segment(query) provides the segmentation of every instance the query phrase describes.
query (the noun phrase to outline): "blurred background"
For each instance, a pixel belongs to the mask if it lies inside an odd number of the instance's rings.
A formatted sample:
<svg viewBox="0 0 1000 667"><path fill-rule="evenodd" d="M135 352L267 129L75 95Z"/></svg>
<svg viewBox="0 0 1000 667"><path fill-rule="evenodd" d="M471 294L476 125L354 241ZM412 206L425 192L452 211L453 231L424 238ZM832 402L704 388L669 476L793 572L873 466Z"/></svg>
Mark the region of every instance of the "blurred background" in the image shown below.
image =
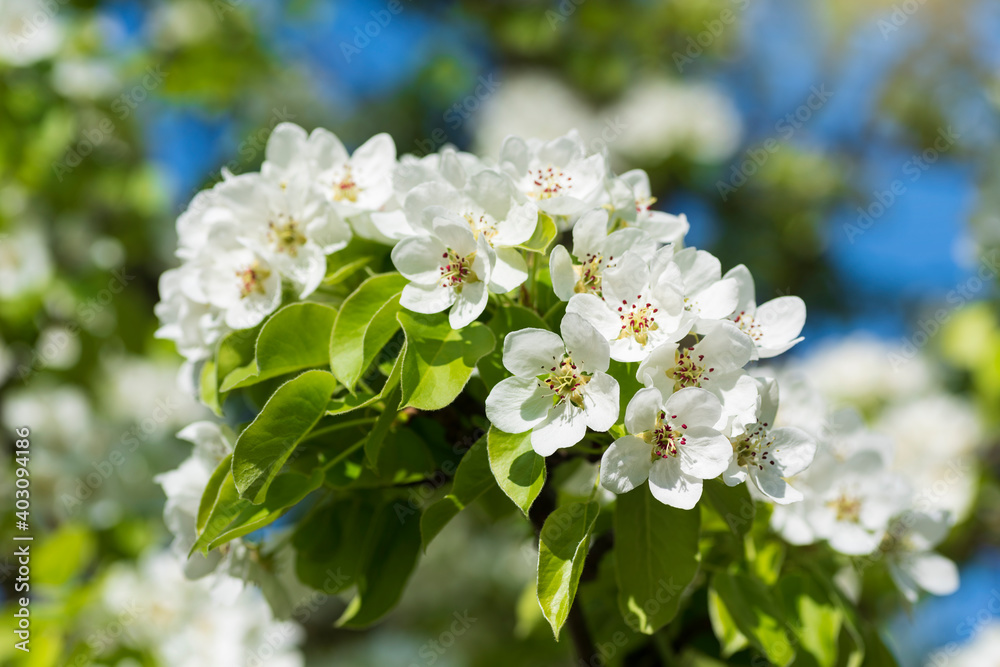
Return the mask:
<svg viewBox="0 0 1000 667"><path fill-rule="evenodd" d="M985 0L696 0L662 2L610 0L267 2L259 0L0 0L0 394L2 507L12 506L13 428L32 427L34 646L29 665L423 665L574 664L568 640L555 644L531 597L535 557L529 532L502 508L463 515L434 543L400 606L379 626L363 633L335 630L322 600L279 624L253 588L220 603L183 577L165 551L170 539L161 519L164 496L152 479L191 454L173 433L209 413L177 386L180 358L169 344L154 339L158 275L174 264L174 220L197 191L219 180L222 168L238 173L258 168L269 132L280 121L330 128L352 149L376 132L389 131L401 153L432 153L446 143L495 157L506 134L552 138L576 127L593 150L607 150L616 170L646 169L660 209L689 216L689 242L719 255L725 268L745 262L756 278L759 303L781 294L799 294L810 308L804 342L789 353L788 372L801 374L831 406L854 405L869 423L897 439L897 460L961 519L942 551L960 563L963 585L957 593L906 608L888 586L867 586L862 606L883 621L885 636L903 665L952 664L1000 653L1000 321L1000 2ZM15 569L6 546L0 558L0 604L12 598ZM9 607L0 618L0 663L14 661ZM15 517L0 514L0 542L9 545Z"/></svg>

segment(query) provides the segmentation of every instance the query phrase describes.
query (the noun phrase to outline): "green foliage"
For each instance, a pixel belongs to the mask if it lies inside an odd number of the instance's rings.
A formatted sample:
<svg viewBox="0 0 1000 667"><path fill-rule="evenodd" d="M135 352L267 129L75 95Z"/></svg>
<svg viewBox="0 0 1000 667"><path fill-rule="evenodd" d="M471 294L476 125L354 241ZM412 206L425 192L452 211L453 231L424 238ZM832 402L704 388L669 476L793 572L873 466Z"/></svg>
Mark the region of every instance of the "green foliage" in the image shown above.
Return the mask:
<svg viewBox="0 0 1000 667"><path fill-rule="evenodd" d="M442 409L452 403L467 383L479 359L493 351L497 339L486 325L474 323L460 330L452 329L445 315L423 316L401 310L397 315L406 337L406 345L403 361L401 381L402 391L401 408L411 407L430 411Z"/></svg>
<svg viewBox="0 0 1000 667"><path fill-rule="evenodd" d="M537 596L544 615L550 624L557 640L562 626L566 620L577 593L577 589L594 527L600 508L597 502L575 503L557 508L547 517L539 535L539 556L537 574Z"/></svg>
<svg viewBox="0 0 1000 667"><path fill-rule="evenodd" d="M519 434L508 434L491 427L487 436L487 445L490 467L498 484L503 491L526 516L533 503L541 491L546 481L546 471L545 460L532 449L530 439L531 432Z"/></svg>
<svg viewBox="0 0 1000 667"><path fill-rule="evenodd" d="M487 436L483 435L464 455L455 472L453 483L450 492L443 498L425 509L420 518L422 542L424 550L439 532L460 512L475 501L493 486L493 476L487 450Z"/></svg>
<svg viewBox="0 0 1000 667"><path fill-rule="evenodd" d="M329 372L314 370L304 373L282 385L271 397L252 423L239 435L233 455L232 470L240 496L256 504L263 502L270 485L299 443L326 412L337 381Z"/></svg>
<svg viewBox="0 0 1000 667"><path fill-rule="evenodd" d="M619 604L623 615L632 628L644 634L652 634L671 621L676 615L686 588L698 573L700 558L698 540L699 536L700 516L696 510L681 510L662 504L651 495L647 485L617 497L614 526L616 543L628 546L616 550L617 579L619 587Z"/></svg>

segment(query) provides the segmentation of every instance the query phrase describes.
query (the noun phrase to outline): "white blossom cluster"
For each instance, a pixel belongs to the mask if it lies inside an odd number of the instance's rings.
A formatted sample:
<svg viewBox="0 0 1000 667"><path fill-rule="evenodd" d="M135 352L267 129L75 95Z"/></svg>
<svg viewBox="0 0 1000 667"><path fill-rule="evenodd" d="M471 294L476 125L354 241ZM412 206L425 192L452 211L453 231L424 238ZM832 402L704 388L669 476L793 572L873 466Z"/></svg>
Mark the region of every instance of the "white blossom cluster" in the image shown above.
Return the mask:
<svg viewBox="0 0 1000 667"><path fill-rule="evenodd" d="M534 451L545 457L583 441L591 430L616 436L602 455L599 483L611 493L624 494L646 483L656 500L681 509L696 507L705 481L719 478L731 487L748 481L754 496L777 505L772 525L793 544L823 541L847 555L886 554L896 582L909 597L919 588L942 594L955 585L954 565L931 552L951 525L941 512L916 511L910 486L893 470L878 438L850 419L829 427L823 410L817 423L808 388L791 382L791 406L779 410L778 380L753 367L757 361L778 356L800 341L806 312L802 299L785 295L757 305L753 276L743 264L726 271L709 252L684 246L687 218L657 211L645 172L611 173L605 152L590 152L576 131L551 141L507 137L495 161L447 148L433 154L398 158L388 135L376 135L352 154L327 130L307 132L287 122L274 129L260 173L232 176L197 197L178 222L180 266L161 278L160 336L172 339L191 362L209 357L212 344L227 331L255 326L285 299L305 299L323 283L328 257L356 236L390 245L393 265L408 282L399 299L403 308L426 314L446 312L454 330L478 320L492 298L500 305L547 282L566 309L557 333L535 327L512 332L504 338L502 363L512 375L492 388L484 408L493 427L511 434L528 433ZM196 497L214 466L199 463L202 481L187 499L169 475L162 478L169 497L167 515L183 552L192 545ZM546 272L529 249L546 226L571 236L571 246L556 245L549 253ZM643 386L629 398L621 425L621 381ZM231 441L222 436L186 434L194 442ZM219 564L196 562L210 571Z"/></svg>
<svg viewBox="0 0 1000 667"><path fill-rule="evenodd" d="M822 347L812 356L790 363L777 375L790 391L775 419L780 426L793 425L810 434L818 444L814 465L791 480L804 494L804 502L775 508L771 526L792 544L803 545L825 540L835 551L855 557L855 575L878 562L884 562L899 590L911 601L915 601L921 589L937 595L947 595L958 589L958 573L954 562L934 552L956 522L968 514L976 487L975 449L982 437L981 426L972 407L937 389L932 366L920 356L904 367L893 369L891 347L868 336L856 336ZM927 424L937 424L941 427L928 433ZM865 421L861 410L873 417Z"/></svg>

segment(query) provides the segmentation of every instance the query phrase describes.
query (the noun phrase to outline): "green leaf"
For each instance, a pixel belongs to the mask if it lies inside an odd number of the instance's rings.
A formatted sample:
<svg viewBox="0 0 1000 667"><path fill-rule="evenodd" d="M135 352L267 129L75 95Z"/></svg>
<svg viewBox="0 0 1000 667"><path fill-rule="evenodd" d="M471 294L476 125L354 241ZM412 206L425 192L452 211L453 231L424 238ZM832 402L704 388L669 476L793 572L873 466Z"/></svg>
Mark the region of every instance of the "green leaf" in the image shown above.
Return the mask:
<svg viewBox="0 0 1000 667"><path fill-rule="evenodd" d="M367 393L349 394L343 397L332 400L328 406L327 415L339 415L348 413L362 408L369 407L384 399L399 383L401 374L402 362L405 353L406 345L405 340L402 349L393 366L382 388L375 394Z"/></svg>
<svg viewBox="0 0 1000 667"><path fill-rule="evenodd" d="M198 535L202 533L220 494L221 487L227 478L231 478L232 454L228 454L219 464L213 472L202 494L196 519L196 531Z"/></svg>
<svg viewBox="0 0 1000 667"><path fill-rule="evenodd" d="M354 583L362 569L367 555L363 548L381 500L376 500L369 494L358 494L323 507L300 524L293 537L293 544L296 550L296 575L304 583L319 591L332 595L343 591Z"/></svg>
<svg viewBox="0 0 1000 667"><path fill-rule="evenodd" d="M545 459L533 450L530 440L531 431L520 434L508 434L491 426L487 436L487 444L490 467L495 478L501 489L521 510L527 516L529 509L544 485L546 477Z"/></svg>
<svg viewBox="0 0 1000 667"><path fill-rule="evenodd" d="M714 633L720 644L720 650L722 658L728 658L749 645L747 638L740 632L731 615L721 601L716 591L710 587L707 595L709 619Z"/></svg>
<svg viewBox="0 0 1000 667"><path fill-rule="evenodd" d="M684 591L698 572L700 557L699 551L700 515L698 511L673 508L656 500L645 485L617 497L614 520L617 579L619 586L619 606L629 625L643 634L651 634L675 618Z"/></svg>
<svg viewBox="0 0 1000 667"><path fill-rule="evenodd" d="M294 472L283 473L275 479L265 501L259 505L255 505L239 497L233 477L227 472L216 489L212 489L211 482L202 499L202 507L208 506L204 524L190 553L200 550L206 553L234 539L246 535L275 521L321 485L324 475L322 470L317 469L309 476Z"/></svg>
<svg viewBox="0 0 1000 667"><path fill-rule="evenodd" d="M627 363L611 360L608 372L612 377L616 378L619 384L620 398L620 410L618 422L623 424L628 403L637 392L645 386L636 378L639 364L637 362Z"/></svg>
<svg viewBox="0 0 1000 667"><path fill-rule="evenodd" d="M208 359L203 365L199 381L199 391L201 401L218 416L222 415L221 406L218 391L217 366L214 360Z"/></svg>
<svg viewBox="0 0 1000 667"><path fill-rule="evenodd" d="M743 635L770 661L777 666L789 665L795 656L791 641L785 630L785 621L780 608L765 585L757 579L741 574L718 573L713 577L711 586Z"/></svg>
<svg viewBox="0 0 1000 667"><path fill-rule="evenodd" d="M258 504L264 500L269 486L296 447L325 413L337 381L329 372L312 369L281 385L254 420L238 437L233 456L233 474L241 497Z"/></svg>
<svg viewBox="0 0 1000 667"><path fill-rule="evenodd" d="M365 555L363 570L357 578L357 594L335 624L339 627L361 628L372 624L396 605L419 557L421 543L419 522L410 520L401 523L396 513L396 506L400 501L385 503L373 518L361 549Z"/></svg>
<svg viewBox="0 0 1000 667"><path fill-rule="evenodd" d="M272 378L310 368L327 366L330 334L337 312L334 308L319 303L305 302L287 305L276 312L264 323L256 340L255 357L251 363L234 369L225 377L220 388L220 393L247 386Z"/></svg>
<svg viewBox="0 0 1000 667"><path fill-rule="evenodd" d="M778 585L782 605L790 627L797 637L802 650L795 664L804 667L833 667L837 664L838 654L838 645L843 616L839 609L831 603L822 590L811 578L798 574L790 574L780 578Z"/></svg>
<svg viewBox="0 0 1000 667"><path fill-rule="evenodd" d="M368 435L364 447L366 457L371 468L377 471L380 450L383 442L390 428L396 417L399 404L400 391L398 386L393 386L384 400L383 409Z"/></svg>
<svg viewBox="0 0 1000 667"><path fill-rule="evenodd" d="M420 525L424 551L436 535L462 510L476 500L494 484L487 449L487 436L484 435L466 452L456 469L451 490L444 498L426 508L421 516Z"/></svg>
<svg viewBox="0 0 1000 667"><path fill-rule="evenodd" d="M501 349L506 335L511 332L526 328L535 328L548 329L546 323L533 311L518 305L506 304L500 306L493 317L487 325L494 334ZM511 374L502 366L502 355L498 353L484 356L477 364L481 378L489 389Z"/></svg>
<svg viewBox="0 0 1000 667"><path fill-rule="evenodd" d="M323 280L323 285L330 286L339 284L360 270L382 259L390 249L384 244L359 237L355 235L346 247L328 256L327 261L327 274Z"/></svg>
<svg viewBox="0 0 1000 667"><path fill-rule="evenodd" d="M403 361L401 381L402 391L401 408L412 407L422 410L432 411L446 407L455 399L465 386L478 360L493 350L495 345L495 336L485 325L475 322L459 330L452 329L447 317L439 314L434 316L417 315L404 310L396 315L406 334L406 348Z"/></svg>
<svg viewBox="0 0 1000 667"><path fill-rule="evenodd" d="M597 502L569 504L558 508L547 517L540 532L537 578L537 596L545 617L551 625L556 641L573 603L589 546L590 539L600 508Z"/></svg>
<svg viewBox="0 0 1000 667"><path fill-rule="evenodd" d="M333 373L341 383L353 392L354 387L361 375L371 364L378 352L391 338L399 326L395 318L399 308L399 295L408 281L396 272L373 276L364 281L342 304L328 341L328 351L330 367Z"/></svg>
<svg viewBox="0 0 1000 667"><path fill-rule="evenodd" d="M739 536L745 535L752 527L755 514L755 504L745 484L730 487L718 478L704 482L704 493L711 505L733 533Z"/></svg>
<svg viewBox="0 0 1000 667"><path fill-rule="evenodd" d="M37 547L32 547L30 564L32 579L31 584L56 587L66 585L79 575L83 575L95 554L97 543L93 534L84 524L68 523L60 526L57 530L41 540ZM12 565L19 559L11 558L8 562Z"/></svg>
<svg viewBox="0 0 1000 667"><path fill-rule="evenodd" d="M519 246L521 248L532 252L545 253L558 234L558 229L552 217L544 213L539 213L539 219L533 234L529 240Z"/></svg>

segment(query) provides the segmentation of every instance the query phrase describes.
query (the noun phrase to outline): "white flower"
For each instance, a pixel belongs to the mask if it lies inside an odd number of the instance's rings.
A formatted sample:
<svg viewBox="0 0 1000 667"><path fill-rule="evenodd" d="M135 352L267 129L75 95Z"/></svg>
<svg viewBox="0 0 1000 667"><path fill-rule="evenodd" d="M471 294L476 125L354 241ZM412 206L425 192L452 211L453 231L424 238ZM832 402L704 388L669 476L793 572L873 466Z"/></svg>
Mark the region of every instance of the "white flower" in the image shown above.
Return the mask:
<svg viewBox="0 0 1000 667"><path fill-rule="evenodd" d="M638 391L626 407L625 427L630 434L614 441L602 457L600 476L602 486L617 494L628 493L648 479L650 489L654 497L665 504L684 509L694 508L701 496L703 480L718 477L728 466L734 452L728 439L716 429L722 415L722 408L717 398L705 390L694 388L683 389L671 395L665 400L657 389L647 388Z"/></svg>
<svg viewBox="0 0 1000 667"><path fill-rule="evenodd" d="M245 329L254 327L280 306L282 293L282 281L276 269L251 250L246 248L237 248L219 253L196 264L198 269L199 283L209 304L223 312L225 324L232 329Z"/></svg>
<svg viewBox="0 0 1000 667"><path fill-rule="evenodd" d="M55 55L63 43L65 31L58 7L40 0L4 0L0 5L0 62L10 63L15 66L26 66Z"/></svg>
<svg viewBox="0 0 1000 667"><path fill-rule="evenodd" d="M803 339L799 335L805 322L806 308L801 298L794 296L782 296L767 302L758 307L756 303L754 280L745 265L738 265L726 273L724 278L736 280L739 286L739 295L737 307L732 319L755 343L755 358L768 358L776 356L786 351Z"/></svg>
<svg viewBox="0 0 1000 667"><path fill-rule="evenodd" d="M393 195L392 178L396 162L396 149L391 137L384 133L373 136L352 154L348 153L340 140L333 133L319 127L309 135L300 127L292 123L281 123L275 127L268 141L265 161L260 172L266 177L277 181L283 186L290 185L300 178L314 179L321 191L335 206L342 215L348 216L364 212L380 210Z"/></svg>
<svg viewBox="0 0 1000 667"><path fill-rule="evenodd" d="M735 427L735 435L742 431L742 425L755 422L759 401L756 382L742 369L751 359L752 343L729 321L717 321L706 327L700 340L692 345L680 346L666 343L653 350L638 368L637 378L648 387L655 387L666 395L686 387L699 387L713 393L721 402L726 423L722 428L728 433Z"/></svg>
<svg viewBox="0 0 1000 667"><path fill-rule="evenodd" d="M160 327L155 333L155 337L173 341L181 355L190 361L200 361L211 355L214 344L231 329L225 324L223 311L209 304L205 298L200 301L191 298L185 286L197 284L198 269L188 263L178 268L168 270L161 274L159 281L160 302L153 309L160 322Z"/></svg>
<svg viewBox="0 0 1000 667"><path fill-rule="evenodd" d="M521 250L517 247L530 239L538 223L538 208L530 202L519 203L510 181L501 173L491 170L483 170L471 177L464 188L459 190L444 184L433 182L418 186L407 197L404 203L404 211L416 235L425 235L432 229L435 219L443 217L465 223L477 238L483 238L492 250L491 256L490 290L497 293L507 293L520 285L528 278L527 266Z"/></svg>
<svg viewBox="0 0 1000 667"><path fill-rule="evenodd" d="M283 186L277 186L258 174L247 174L232 178L218 185L216 189L222 203L236 222L238 231L237 239L245 246L252 249L298 288L301 298L305 298L316 289L326 273L326 256L346 246L351 237L351 230L314 186L300 179L293 179Z"/></svg>
<svg viewBox="0 0 1000 667"><path fill-rule="evenodd" d="M607 341L578 315L566 314L561 323L562 337L547 330L531 328L509 333L504 341L503 364L515 376L504 380L494 387L486 401L486 414L491 423L503 432L520 433L530 430L532 447L540 455L549 456L558 449L572 446L582 440L588 427L595 431L607 431L617 420L619 413L619 384L606 373L609 366L609 347Z"/></svg>
<svg viewBox="0 0 1000 667"><path fill-rule="evenodd" d="M723 477L727 485L734 486L749 478L760 492L769 499L779 504L786 504L803 500L801 492L789 485L786 479L804 471L813 461L816 451L816 442L802 430L794 427L774 427L774 421L778 406L778 383L771 378L763 380L757 380L761 402L756 423L744 427L743 434L731 439L735 456Z"/></svg>
<svg viewBox="0 0 1000 667"><path fill-rule="evenodd" d="M685 316L683 326L687 328L693 325L697 329L699 322L705 320L716 320L730 316L737 306L739 285L735 279L721 279L721 264L718 259L706 251L688 247L677 251L672 245L660 250L651 264L653 274L657 279L661 275L678 289L684 297Z"/></svg>
<svg viewBox="0 0 1000 667"><path fill-rule="evenodd" d="M959 577L956 565L949 559L934 552L934 548L947 536L950 526L947 513L906 512L893 520L880 548L886 555L890 575L900 591L911 603L916 602L920 589L936 595L949 595L958 589Z"/></svg>
<svg viewBox="0 0 1000 667"><path fill-rule="evenodd" d="M535 139L525 140L515 136L508 137L501 150L500 162L503 169L514 181L516 187L524 196L537 203L541 210L551 215L565 216L582 213L599 196L604 180L606 169L604 157L599 154L588 155L584 143L575 130L560 138L547 142Z"/></svg>
<svg viewBox="0 0 1000 667"><path fill-rule="evenodd" d="M603 273L607 269L615 267L626 252L631 251L646 261L652 259L656 245L647 234L639 229L624 229L608 234L608 212L603 209L595 209L583 215L572 228L573 244L572 257L563 245L557 245L550 254L550 273L554 292L562 301L569 301L575 293L589 293L601 297ZM574 265L573 257L580 261Z"/></svg>
<svg viewBox="0 0 1000 667"><path fill-rule="evenodd" d="M47 239L42 224L22 227L5 237L0 244L0 299L12 300L44 290L52 275L52 262Z"/></svg>
<svg viewBox="0 0 1000 667"><path fill-rule="evenodd" d="M819 459L810 469L806 494L806 521L818 539L826 539L832 548L847 555L861 555L870 553L878 547L885 533L890 518L907 507L910 497L910 490L902 479L885 469L882 459L876 453L867 451L856 454L840 465L828 458Z"/></svg>
<svg viewBox="0 0 1000 667"><path fill-rule="evenodd" d="M680 244L689 230L689 222L684 214L676 215L651 209L656 200L652 195L649 178L647 173L639 168L627 172L611 180L608 187L608 206L613 210L612 219L615 225L620 223L625 228L639 228L660 243L673 244Z"/></svg>
<svg viewBox="0 0 1000 667"><path fill-rule="evenodd" d="M611 344L611 358L626 362L643 360L659 345L679 341L688 331L679 328L683 312L683 298L665 275L656 281L651 277L648 265L635 253L626 253L615 268L603 271L602 297L591 294L575 294L567 304L567 313L576 313L592 324Z"/></svg>
<svg viewBox="0 0 1000 667"><path fill-rule="evenodd" d="M492 251L483 235L476 236L466 221L457 219L442 208L444 214L434 217L429 235L404 239L393 248L391 258L398 271L411 282L404 287L400 300L401 305L413 311L426 314L440 312L450 307L449 320L453 328L459 329L473 322L484 310L488 299L487 286L491 279Z"/></svg>
<svg viewBox="0 0 1000 667"><path fill-rule="evenodd" d="M943 664L947 667L986 667L996 662L996 656L1000 654L1000 621L995 616L991 615L984 625L982 620L977 619L977 623L974 627L977 631L971 641L957 648L952 642L948 644L930 655L924 667L939 667ZM993 604L993 597L989 603Z"/></svg>

